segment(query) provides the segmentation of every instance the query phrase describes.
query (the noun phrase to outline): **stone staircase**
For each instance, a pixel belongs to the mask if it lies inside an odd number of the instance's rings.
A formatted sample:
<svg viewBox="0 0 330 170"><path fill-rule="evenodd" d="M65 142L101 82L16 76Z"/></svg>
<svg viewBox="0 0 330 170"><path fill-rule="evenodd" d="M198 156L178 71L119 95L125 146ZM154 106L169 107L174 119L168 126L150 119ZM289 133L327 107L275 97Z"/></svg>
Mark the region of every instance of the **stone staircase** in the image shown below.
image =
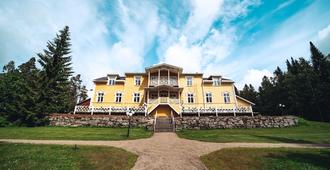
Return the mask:
<svg viewBox="0 0 330 170"><path fill-rule="evenodd" d="M174 130L174 122L173 122L171 117L158 117L157 119L156 117L155 132L173 132Z"/></svg>

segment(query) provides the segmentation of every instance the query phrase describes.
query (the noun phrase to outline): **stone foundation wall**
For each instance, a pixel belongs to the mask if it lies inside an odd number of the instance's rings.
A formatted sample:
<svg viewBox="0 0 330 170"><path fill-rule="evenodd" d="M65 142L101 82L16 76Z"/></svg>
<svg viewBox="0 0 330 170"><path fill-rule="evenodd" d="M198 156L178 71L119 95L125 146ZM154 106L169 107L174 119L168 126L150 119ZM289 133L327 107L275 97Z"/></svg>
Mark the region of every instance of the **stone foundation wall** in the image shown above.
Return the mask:
<svg viewBox="0 0 330 170"><path fill-rule="evenodd" d="M235 116L218 116L220 117L212 116L184 116L183 118L175 117L176 130L187 129L206 129L229 128L276 128L283 127L294 126L298 124L298 118L293 116ZM75 114L77 115L69 114L53 114L49 116L50 124L52 126L64 126L79 127L84 126L107 127L128 127L128 116L118 115L91 115ZM152 116L133 116L131 119L131 127L143 127L153 131L154 117Z"/></svg>
<svg viewBox="0 0 330 170"><path fill-rule="evenodd" d="M199 117L193 116L195 117L188 117L176 118L175 123L176 121L176 130L187 129L206 129L229 128L276 128L283 127L294 126L298 124L298 118L293 116L253 116L255 117L249 116L218 116L220 117L212 116Z"/></svg>
<svg viewBox="0 0 330 170"><path fill-rule="evenodd" d="M118 115L91 115L75 114L77 115L69 114L51 114L49 117L50 125L53 126L63 126L80 127L84 126L97 127L128 127L129 121L129 120L128 116ZM144 127L151 130L153 129L154 119L153 117L149 116L132 116L131 119L131 127Z"/></svg>

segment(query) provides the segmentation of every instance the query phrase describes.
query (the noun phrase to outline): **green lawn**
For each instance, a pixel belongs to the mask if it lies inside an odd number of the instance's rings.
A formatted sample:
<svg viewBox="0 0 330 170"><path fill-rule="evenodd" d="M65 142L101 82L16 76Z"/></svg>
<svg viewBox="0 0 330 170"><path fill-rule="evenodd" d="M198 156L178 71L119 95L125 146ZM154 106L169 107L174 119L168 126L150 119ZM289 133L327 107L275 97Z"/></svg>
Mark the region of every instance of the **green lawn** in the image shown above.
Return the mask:
<svg viewBox="0 0 330 170"><path fill-rule="evenodd" d="M282 128L265 128L243 129L224 129L202 130L183 130L177 133L179 137L190 139L203 141L218 142L269 142L276 143L280 142L291 143L330 143L330 123L324 123L308 121L299 118L299 125L294 127Z"/></svg>
<svg viewBox="0 0 330 170"><path fill-rule="evenodd" d="M205 155L201 157L202 162L211 170L228 169L232 170L249 169L262 169L269 170L276 169L281 170L279 169L319 170L323 169L325 170L330 169L330 149L317 149L277 148L227 148Z"/></svg>
<svg viewBox="0 0 330 170"><path fill-rule="evenodd" d="M60 170L71 169L129 169L133 167L136 161L138 156L125 150L112 147L102 147L78 146L76 150L74 146L56 145L43 145L21 144L10 144L0 143L0 169L9 169L16 170L25 169L29 170L42 169L62 169Z"/></svg>
<svg viewBox="0 0 330 170"><path fill-rule="evenodd" d="M121 140L130 139L147 138L151 136L153 132L140 128L135 128L131 129L130 136L128 139L126 136L127 132L127 128L109 128L87 127L0 127L0 139L42 139L65 140Z"/></svg>

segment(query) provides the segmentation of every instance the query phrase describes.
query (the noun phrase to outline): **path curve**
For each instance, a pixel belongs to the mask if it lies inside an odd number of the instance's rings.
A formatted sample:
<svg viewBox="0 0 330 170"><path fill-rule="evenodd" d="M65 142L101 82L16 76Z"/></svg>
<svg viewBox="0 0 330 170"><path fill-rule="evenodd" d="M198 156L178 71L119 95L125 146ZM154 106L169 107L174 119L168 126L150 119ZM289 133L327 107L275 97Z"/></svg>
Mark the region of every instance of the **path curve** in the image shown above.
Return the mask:
<svg viewBox="0 0 330 170"><path fill-rule="evenodd" d="M133 140L115 141L98 141L64 140L36 140L14 139L0 139L0 142L20 143L41 144L56 144L75 145L73 144L82 145L105 146L112 146L122 148L139 155L138 159L133 169L139 170L146 169L182 169L186 170L201 169L207 169L198 158L203 155L223 148L240 147L252 147L256 148L263 147L284 147L307 148L330 148L330 144L310 144L288 143L220 143L204 142L179 138L175 133L156 133L150 138Z"/></svg>

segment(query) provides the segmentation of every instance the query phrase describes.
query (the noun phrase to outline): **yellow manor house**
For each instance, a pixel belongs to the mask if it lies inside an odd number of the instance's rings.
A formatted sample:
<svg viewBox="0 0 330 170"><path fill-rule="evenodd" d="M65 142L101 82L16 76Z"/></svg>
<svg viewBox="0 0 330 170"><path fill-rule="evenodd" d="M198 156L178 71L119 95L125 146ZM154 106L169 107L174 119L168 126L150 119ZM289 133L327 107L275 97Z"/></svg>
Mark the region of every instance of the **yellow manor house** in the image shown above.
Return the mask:
<svg viewBox="0 0 330 170"><path fill-rule="evenodd" d="M151 115L157 117L169 117L194 115L197 116L210 115L219 116L228 114L236 116L238 114L249 114L253 116L253 112L252 107L253 103L235 94L234 85L234 81L223 77L219 75L212 75L206 78L200 73L185 73L182 68L164 63L145 68L145 72L139 73L125 73L125 77L117 74L108 74L107 76L95 79L94 84L93 94L88 104L79 104L75 107L74 114L79 113L102 114L116 115L125 114L129 112L139 115Z"/></svg>

